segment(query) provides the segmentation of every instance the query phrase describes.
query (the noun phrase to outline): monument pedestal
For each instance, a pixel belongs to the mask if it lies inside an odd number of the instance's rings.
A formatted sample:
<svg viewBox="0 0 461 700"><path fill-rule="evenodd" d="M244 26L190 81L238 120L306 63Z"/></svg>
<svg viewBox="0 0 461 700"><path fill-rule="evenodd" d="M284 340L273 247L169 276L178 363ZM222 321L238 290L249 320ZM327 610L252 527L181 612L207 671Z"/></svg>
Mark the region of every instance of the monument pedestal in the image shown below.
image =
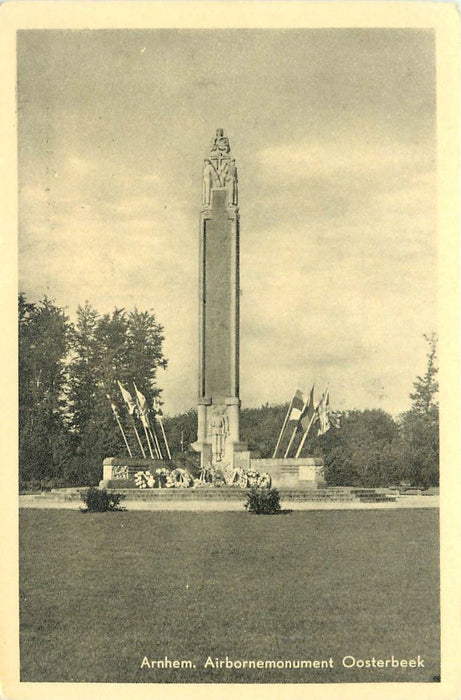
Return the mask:
<svg viewBox="0 0 461 700"><path fill-rule="evenodd" d="M326 484L324 476L324 466L323 459L306 457L307 458L251 459L251 467L260 473L266 472L271 476L272 482L272 486L276 488L313 489L323 488Z"/></svg>
<svg viewBox="0 0 461 700"><path fill-rule="evenodd" d="M134 477L137 471L150 471L153 475L157 469L172 465L168 461L157 459L123 457L113 457L105 458L103 462L103 478L99 483L99 488L136 488Z"/></svg>
<svg viewBox="0 0 461 700"><path fill-rule="evenodd" d="M247 444L239 439L239 416L240 400L236 397L213 399L205 397L198 400L198 440L190 446L201 454L201 469L212 467L222 471L225 478L231 479L235 468L249 469L250 463L250 455Z"/></svg>

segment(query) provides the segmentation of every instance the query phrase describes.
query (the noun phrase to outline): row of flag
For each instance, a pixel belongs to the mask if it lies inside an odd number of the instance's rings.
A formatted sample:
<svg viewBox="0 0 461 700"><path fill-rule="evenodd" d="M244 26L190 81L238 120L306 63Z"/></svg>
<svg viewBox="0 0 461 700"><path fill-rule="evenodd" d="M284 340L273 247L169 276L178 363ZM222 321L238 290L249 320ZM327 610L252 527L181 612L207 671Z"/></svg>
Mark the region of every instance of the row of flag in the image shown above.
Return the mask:
<svg viewBox="0 0 461 700"><path fill-rule="evenodd" d="M122 396L126 404L131 423L139 447L144 458L148 458L146 452L135 422L135 417L139 418L143 427L150 458L164 459L165 457L171 460L171 455L163 424L160 403L157 397L154 398L153 407L155 420L153 424L149 419L150 410L145 396L137 387L133 382L135 399L132 395L118 380L117 382ZM121 422L119 413L115 404L111 401L111 407L115 418L125 443L129 456L132 457L133 453L129 444L126 433ZM155 421L158 425L163 439L163 448L155 427Z"/></svg>
<svg viewBox="0 0 461 700"><path fill-rule="evenodd" d="M302 430L302 437L296 450L295 457L299 457L307 437L314 423L317 427L317 435L323 435L332 427L339 428L340 422L339 414L330 408L329 388L326 388L319 402L315 406L314 385L307 397L301 390L297 389L291 401L272 457L277 458L277 453L289 435L288 442L284 455L284 459L288 457L299 428Z"/></svg>

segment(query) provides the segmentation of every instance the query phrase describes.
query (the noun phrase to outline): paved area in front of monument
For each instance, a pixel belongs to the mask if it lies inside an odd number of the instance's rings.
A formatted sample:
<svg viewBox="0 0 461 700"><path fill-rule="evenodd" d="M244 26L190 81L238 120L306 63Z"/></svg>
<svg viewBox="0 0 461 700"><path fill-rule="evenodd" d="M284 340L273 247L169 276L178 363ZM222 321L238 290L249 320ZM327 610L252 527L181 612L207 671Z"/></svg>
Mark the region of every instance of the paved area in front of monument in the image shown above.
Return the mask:
<svg viewBox="0 0 461 700"><path fill-rule="evenodd" d="M350 509L354 510L416 508L439 508L439 495L422 496L414 495L405 496L398 496L394 502L368 503L361 502L335 501L318 502L308 501L296 502L281 501L282 509L293 510L343 510ZM122 505L128 510L163 511L244 511L243 501L167 501L163 502L153 501L125 500ZM58 501L51 495L35 495L19 495L19 508L79 509L84 503L77 501Z"/></svg>

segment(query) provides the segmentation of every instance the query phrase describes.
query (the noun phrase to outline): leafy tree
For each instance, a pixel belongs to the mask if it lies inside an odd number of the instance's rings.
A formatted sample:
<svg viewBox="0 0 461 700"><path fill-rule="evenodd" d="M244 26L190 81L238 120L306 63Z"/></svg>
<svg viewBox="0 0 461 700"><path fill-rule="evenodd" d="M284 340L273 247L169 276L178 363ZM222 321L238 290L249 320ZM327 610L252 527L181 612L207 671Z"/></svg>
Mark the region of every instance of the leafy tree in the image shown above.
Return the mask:
<svg viewBox="0 0 461 700"><path fill-rule="evenodd" d="M156 385L157 369L166 369L168 363L163 354L163 327L157 321L152 311L141 312L136 308L127 316L127 346L126 350L127 362L126 372L124 376L129 381L134 381L143 392L150 403L160 392Z"/></svg>
<svg viewBox="0 0 461 700"><path fill-rule="evenodd" d="M328 485L374 487L385 486L394 481L401 469L401 443L398 425L389 414L379 409L361 411L355 410L342 415L339 429L330 429L325 435L314 438L310 443L311 453L315 456L322 456L325 461L325 474Z"/></svg>
<svg viewBox="0 0 461 700"><path fill-rule="evenodd" d="M403 461L404 465L403 474L404 479L415 485L429 486L438 484L439 476L439 411L437 399L438 383L436 379L438 371L437 360L437 338L435 334L423 335L429 346L427 356L426 371L423 377L418 376L413 383L415 391L409 395L413 403L411 409L400 417L401 430L403 441Z"/></svg>
<svg viewBox="0 0 461 700"><path fill-rule="evenodd" d="M266 403L259 408L246 408L241 411L240 420L240 431L242 440L248 443L249 449L260 454L262 458L271 458L288 408L288 404L283 404L271 405Z"/></svg>
<svg viewBox="0 0 461 700"><path fill-rule="evenodd" d="M429 344L429 350L427 354L427 360L426 371L423 377L418 376L413 383L415 391L409 395L413 403L411 411L420 415L426 415L430 413L432 409L438 407L438 403L436 399L439 387L436 379L438 372L436 351L437 349L437 337L435 333L422 335Z"/></svg>
<svg viewBox="0 0 461 700"><path fill-rule="evenodd" d="M71 443L67 432L65 406L66 360L69 344L70 323L63 309L57 306L45 296L36 304L27 302L24 295L20 293L18 303L19 324L18 328L19 340L19 475L21 480L34 479L43 479L62 476L71 455Z"/></svg>
<svg viewBox="0 0 461 700"><path fill-rule="evenodd" d="M164 419L164 425L168 440L172 456L176 458L180 455L190 454L191 449L190 446L197 438L197 409L191 409L175 416L166 416Z"/></svg>
<svg viewBox="0 0 461 700"><path fill-rule="evenodd" d="M68 395L71 415L71 428L77 435L83 432L94 414L96 397L96 375L97 369L100 365L101 352L96 337L96 330L98 322L98 313L87 302L83 307L79 306L77 310L77 320L71 331L70 342L72 353L69 368L69 375L70 383Z"/></svg>
<svg viewBox="0 0 461 700"><path fill-rule="evenodd" d="M401 426L403 441L403 469L402 478L414 485L429 486L436 486L439 482L439 428L438 407L432 407L426 414L420 414L415 411L409 411L401 416Z"/></svg>
<svg viewBox="0 0 461 700"><path fill-rule="evenodd" d="M95 483L100 479L102 459L107 456L125 453L126 448L111 409L112 402L122 417L133 448L137 449L137 442L133 435L133 429L117 384L118 380L134 395L134 383L147 399L147 403L151 406L153 398L160 393L156 385L156 369L166 367L167 360L163 357L163 329L156 321L152 312L140 312L136 309L128 313L123 309L116 308L112 313L101 316L88 303L83 307L78 307L77 320L71 339L73 353L69 368L69 397L72 428L77 438L77 457L72 470L79 472L86 483Z"/></svg>

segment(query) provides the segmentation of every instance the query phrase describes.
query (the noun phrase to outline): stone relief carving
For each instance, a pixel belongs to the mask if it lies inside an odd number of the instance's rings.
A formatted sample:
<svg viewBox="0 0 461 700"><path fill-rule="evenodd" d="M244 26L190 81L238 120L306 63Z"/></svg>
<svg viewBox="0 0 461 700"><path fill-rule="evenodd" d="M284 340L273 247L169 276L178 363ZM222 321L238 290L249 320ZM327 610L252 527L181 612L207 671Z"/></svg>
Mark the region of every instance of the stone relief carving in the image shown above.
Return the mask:
<svg viewBox="0 0 461 700"><path fill-rule="evenodd" d="M228 192L228 204L237 206L238 202L238 188L237 169L235 165L235 160L230 157L230 147L228 138L223 135L223 129L218 129L210 150L210 158L204 160L202 196L202 204L208 207L211 203L211 190L215 188L225 188Z"/></svg>

